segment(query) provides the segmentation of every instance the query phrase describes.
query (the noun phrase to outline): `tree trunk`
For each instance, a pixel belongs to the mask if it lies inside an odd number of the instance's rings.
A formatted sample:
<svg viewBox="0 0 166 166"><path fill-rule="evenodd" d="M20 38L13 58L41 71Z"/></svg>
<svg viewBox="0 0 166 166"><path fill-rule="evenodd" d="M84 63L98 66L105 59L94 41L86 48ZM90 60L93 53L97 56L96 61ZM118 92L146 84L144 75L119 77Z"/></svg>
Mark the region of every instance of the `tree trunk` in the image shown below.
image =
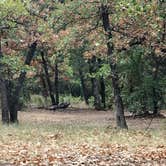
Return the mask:
<svg viewBox="0 0 166 166"><path fill-rule="evenodd" d="M153 113L154 115L158 114L158 105L157 94L156 89L157 88L153 87Z"/></svg>
<svg viewBox="0 0 166 166"><path fill-rule="evenodd" d="M7 94L7 89L5 84L5 80L3 78L3 74L2 76L1 72L0 70L0 89L1 95L0 93L1 97L1 102L2 116L2 120L3 124L9 124L9 108ZM0 40L0 58L2 58L3 54L2 56L1 43L1 37ZM0 62L0 69L1 71L2 69L2 65Z"/></svg>
<svg viewBox="0 0 166 166"><path fill-rule="evenodd" d="M101 104L101 100L99 92L98 83L98 82L96 78L92 78L93 93L94 97L94 101L95 109L97 110L101 110L102 109Z"/></svg>
<svg viewBox="0 0 166 166"><path fill-rule="evenodd" d="M82 91L84 98L86 104L88 105L89 104L88 99L88 95L87 94L85 82L83 74L81 69L79 69L79 74L81 83Z"/></svg>
<svg viewBox="0 0 166 166"><path fill-rule="evenodd" d="M13 123L18 123L18 117L17 113L18 111L18 107L20 95L21 90L23 86L23 84L25 80L26 75L26 71L21 71L21 73L18 79L17 86L16 85L15 90L10 100L10 122ZM37 43L36 41L30 45L24 64L26 65L30 65L32 59L34 55L36 50Z"/></svg>
<svg viewBox="0 0 166 166"><path fill-rule="evenodd" d="M101 104L101 100L100 96L99 89L98 81L96 77L92 76L91 80L92 84L92 91L94 98L94 103L95 109L100 110L102 109ZM90 74L95 74L96 72L96 67L97 69L96 62L96 58L95 56L90 60L90 64L89 69Z"/></svg>
<svg viewBox="0 0 166 166"><path fill-rule="evenodd" d="M59 103L59 76L58 65L59 64L55 63L55 91L56 101L56 105L60 104Z"/></svg>
<svg viewBox="0 0 166 166"><path fill-rule="evenodd" d="M2 75L0 73L0 84L1 98L1 102L2 116L2 120L3 124L9 124L9 108L7 94L7 89L5 84L5 80L4 82Z"/></svg>
<svg viewBox="0 0 166 166"><path fill-rule="evenodd" d="M47 63L44 56L45 56L44 53L44 51L41 51L42 62L45 73L45 75L47 82L49 93L52 104L53 105L55 105L56 104L54 96L53 87L52 89L51 81L49 77L48 68Z"/></svg>
<svg viewBox="0 0 166 166"><path fill-rule="evenodd" d="M113 58L113 53L114 47L112 41L111 42L112 36L112 31L109 20L109 7L106 5L102 4L101 7L101 14L103 25L103 27L106 33L107 45L108 53L107 51L108 56L110 59L110 63L111 73L112 83L114 94L115 103L116 113L116 119L117 127L122 128L128 129L127 125L124 114L124 108L122 100L120 93L119 83L118 74L116 68L116 62L114 56Z"/></svg>
<svg viewBox="0 0 166 166"><path fill-rule="evenodd" d="M47 98L48 94L47 89L46 82L44 77L42 73L40 76L40 80L42 85L42 95L45 99L45 100L47 104Z"/></svg>
<svg viewBox="0 0 166 166"><path fill-rule="evenodd" d="M100 91L101 97L101 101L103 105L104 108L106 108L106 104L105 95L105 82L103 76L101 76L100 79L100 84L101 90Z"/></svg>
<svg viewBox="0 0 166 166"><path fill-rule="evenodd" d="M104 108L106 108L106 104L105 95L105 82L103 76L100 76L100 87L101 101L102 103ZM100 58L98 58L99 69L100 68L102 67L102 62Z"/></svg>
<svg viewBox="0 0 166 166"><path fill-rule="evenodd" d="M159 64L156 57L155 56L154 54L153 57L153 58L155 62L155 66L152 76L153 74L153 87L152 92L153 90L153 113L155 116L158 112L158 93L156 88L156 84L158 80L158 74Z"/></svg>

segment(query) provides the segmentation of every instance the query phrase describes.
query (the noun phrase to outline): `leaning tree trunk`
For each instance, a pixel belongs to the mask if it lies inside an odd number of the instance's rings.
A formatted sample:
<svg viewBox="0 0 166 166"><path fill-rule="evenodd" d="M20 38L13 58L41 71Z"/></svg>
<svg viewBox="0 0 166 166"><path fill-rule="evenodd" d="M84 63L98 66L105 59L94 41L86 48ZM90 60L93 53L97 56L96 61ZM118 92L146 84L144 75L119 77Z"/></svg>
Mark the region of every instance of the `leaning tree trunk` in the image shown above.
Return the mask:
<svg viewBox="0 0 166 166"><path fill-rule="evenodd" d="M107 42L107 47L108 51L107 53L110 60L110 64L111 72L112 83L114 94L115 103L116 113L116 119L117 127L122 128L128 129L127 125L124 114L124 108L122 100L120 93L119 82L118 75L116 67L116 62L114 56L113 58L113 53L114 47L112 41L111 42L112 36L112 31L109 20L109 7L106 5L102 4L100 10L101 8L101 16L104 30L105 30Z"/></svg>
<svg viewBox="0 0 166 166"><path fill-rule="evenodd" d="M53 90L51 83L51 81L49 77L48 69L47 62L45 58L44 51L41 51L42 62L45 73L45 75L47 82L49 93L52 104L53 105L57 104L56 103Z"/></svg>
<svg viewBox="0 0 166 166"><path fill-rule="evenodd" d="M9 105L10 103L10 122L13 123L18 123L18 114L17 116L19 102L20 94L21 90L23 86L23 84L25 80L26 75L26 71L21 71L21 73L18 79L17 86L15 87L15 91L14 91L12 96L11 97ZM37 42L35 42L37 41L33 42L30 46L26 56L24 64L26 65L30 65L31 61L34 56L36 50Z"/></svg>

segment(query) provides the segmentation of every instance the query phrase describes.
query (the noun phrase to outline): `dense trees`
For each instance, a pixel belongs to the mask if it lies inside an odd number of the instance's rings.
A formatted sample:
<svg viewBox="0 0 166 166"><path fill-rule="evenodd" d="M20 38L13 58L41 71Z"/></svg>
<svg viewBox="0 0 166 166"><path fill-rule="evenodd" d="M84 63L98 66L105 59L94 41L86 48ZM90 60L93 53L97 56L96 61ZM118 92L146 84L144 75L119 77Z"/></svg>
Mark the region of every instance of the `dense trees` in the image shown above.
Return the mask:
<svg viewBox="0 0 166 166"><path fill-rule="evenodd" d="M25 80L26 73L34 78L33 86L37 87L39 90L32 89L29 94L36 93L46 96L49 94L52 106L59 104L61 95L65 94L76 96L82 96L86 104L91 104L92 100L95 109L102 110L109 107L113 108L113 99L115 107L117 126L121 128L127 128L124 112L125 109L134 113L140 113L147 114L151 112L156 115L160 109L165 106L165 86L166 82L165 71L166 58L165 53L165 10L163 1L135 1L131 0L109 1L102 0L92 1L85 0L63 1L36 1L32 0L26 1L11 1L5 0L0 3L0 30L1 36L0 40L1 44L0 51L0 79L1 97L2 119L3 123L17 122L17 112L19 108L20 99ZM28 93L28 88L25 92Z"/></svg>

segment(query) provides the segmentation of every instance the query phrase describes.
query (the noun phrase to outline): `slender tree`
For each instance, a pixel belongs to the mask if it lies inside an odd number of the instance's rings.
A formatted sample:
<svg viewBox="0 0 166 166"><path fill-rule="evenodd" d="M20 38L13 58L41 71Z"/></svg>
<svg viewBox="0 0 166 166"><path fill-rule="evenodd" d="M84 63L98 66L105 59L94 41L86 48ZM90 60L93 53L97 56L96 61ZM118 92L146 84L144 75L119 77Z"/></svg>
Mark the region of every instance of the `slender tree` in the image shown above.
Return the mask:
<svg viewBox="0 0 166 166"><path fill-rule="evenodd" d="M100 87L101 101L102 103L104 108L106 108L106 100L105 87L105 81L103 75L101 75L99 79L100 83ZM99 57L98 59L99 69L102 67L102 61Z"/></svg>
<svg viewBox="0 0 166 166"><path fill-rule="evenodd" d="M118 75L116 67L116 63L114 55L114 46L112 40L111 42L112 36L112 29L110 24L109 15L109 6L102 4L100 9L102 21L103 23L103 27L105 31L106 35L107 45L108 52L107 53L109 58L111 71L112 85L114 93L115 104L116 110L116 122L118 127L123 128L127 128L127 125L124 114L124 108L121 96L120 94L119 81Z"/></svg>
<svg viewBox="0 0 166 166"><path fill-rule="evenodd" d="M47 61L46 60L45 55L46 55L44 50L42 50L41 53L42 63L45 73L45 75L47 82L49 93L52 104L53 105L57 104L56 103L56 100L55 99L53 90L52 85L49 74L48 69Z"/></svg>
<svg viewBox="0 0 166 166"><path fill-rule="evenodd" d="M97 60L95 56L93 56L93 58L89 60L89 71L91 75L92 88L92 92L94 97L94 105L95 109L100 110L102 109L101 104L101 98L99 88L99 82L97 78L97 77L94 76L97 71L98 67L98 65Z"/></svg>
<svg viewBox="0 0 166 166"><path fill-rule="evenodd" d="M1 96L1 100L2 116L2 120L3 124L8 124L9 122L9 108L7 94L7 90L4 78L1 72L2 72L2 67L3 67L1 63L0 64L0 86ZM3 55L2 56L1 43L1 36L0 39L0 59L1 59Z"/></svg>
<svg viewBox="0 0 166 166"><path fill-rule="evenodd" d="M55 77L54 75L55 79L55 82L54 80L55 86L55 101L57 102L55 102L57 106L59 103L59 75L58 64L59 63L55 62Z"/></svg>

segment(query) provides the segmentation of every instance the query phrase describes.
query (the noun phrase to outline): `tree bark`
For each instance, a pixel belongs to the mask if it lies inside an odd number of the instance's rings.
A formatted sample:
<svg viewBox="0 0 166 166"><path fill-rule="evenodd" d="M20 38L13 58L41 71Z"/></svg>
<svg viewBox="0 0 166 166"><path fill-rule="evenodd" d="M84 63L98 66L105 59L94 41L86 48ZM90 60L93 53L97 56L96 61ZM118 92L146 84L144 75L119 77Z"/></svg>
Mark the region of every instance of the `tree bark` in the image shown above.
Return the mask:
<svg viewBox="0 0 166 166"><path fill-rule="evenodd" d="M85 82L83 74L81 69L79 69L79 74L81 83L82 91L84 98L86 104L88 105L89 104L88 99L88 95L87 94Z"/></svg>
<svg viewBox="0 0 166 166"><path fill-rule="evenodd" d="M158 112L158 93L156 88L156 84L158 80L158 76L159 64L157 58L156 59L155 55L153 55L153 58L155 62L155 67L152 75L153 77L153 90L152 88L153 94L153 113L155 116Z"/></svg>
<svg viewBox="0 0 166 166"><path fill-rule="evenodd" d="M105 95L105 82L103 76L100 76L100 87L101 101L102 103L104 108L106 108L106 104ZM101 69L101 67L102 63L101 65L102 62L100 58L98 58L99 69L100 67Z"/></svg>
<svg viewBox="0 0 166 166"><path fill-rule="evenodd" d="M16 85L15 90L10 100L10 122L13 123L18 123L18 114L17 116L18 111L18 107L20 95L21 90L23 86L23 84L25 80L26 75L26 71L21 71L20 75L18 79L17 86ZM31 61L34 56L36 50L37 42L35 42L37 41L33 42L30 46L26 56L24 64L26 65L30 65Z"/></svg>
<svg viewBox="0 0 166 166"><path fill-rule="evenodd" d="M58 65L59 64L55 63L55 95L56 99L55 97L56 101L56 105L60 104L59 103L59 76Z"/></svg>
<svg viewBox="0 0 166 166"><path fill-rule="evenodd" d="M104 30L105 30L107 42L107 51L108 56L110 59L110 63L111 73L112 83L114 94L115 103L116 113L116 119L117 127L122 128L128 129L127 125L124 114L124 108L122 100L120 93L119 82L118 74L116 68L116 62L114 56L113 58L113 53L114 47L112 41L111 42L112 36L112 31L109 20L109 7L106 5L102 4L101 7L101 16Z"/></svg>
<svg viewBox="0 0 166 166"><path fill-rule="evenodd" d="M7 92L7 88L5 84L5 81L1 72L1 70L0 72L0 87L1 95L0 93L1 97L1 101L2 117L2 123L5 124L9 124L9 109ZM2 58L3 54L2 56L1 43L1 37L0 40L0 58ZM2 68L2 64L0 63L0 71Z"/></svg>
<svg viewBox="0 0 166 166"><path fill-rule="evenodd" d="M45 75L47 82L49 93L52 104L53 105L57 104L56 103L53 90L51 83L51 82L48 71L48 66L45 58L44 51L41 51L42 62L45 73Z"/></svg>
<svg viewBox="0 0 166 166"><path fill-rule="evenodd" d="M40 80L42 85L42 95L45 99L47 102L47 96L48 96L46 82L44 77L42 73L40 76Z"/></svg>
<svg viewBox="0 0 166 166"><path fill-rule="evenodd" d="M95 109L97 110L101 110L102 109L101 104L101 100L99 92L98 83L98 82L96 78L92 78L93 93L94 97L94 101Z"/></svg>
<svg viewBox="0 0 166 166"><path fill-rule="evenodd" d="M103 76L101 76L100 79L100 84L101 90L100 91L101 97L101 101L103 105L104 108L106 108L106 104L105 95L105 82Z"/></svg>
<svg viewBox="0 0 166 166"><path fill-rule="evenodd" d="M91 80L92 84L92 91L94 98L94 105L96 110L100 110L102 109L101 104L101 99L99 89L98 81L96 77L92 76ZM90 74L95 74L96 72L96 67L97 69L96 62L96 57L94 56L93 55L92 60L91 58L89 65L90 63L89 70Z"/></svg>
<svg viewBox="0 0 166 166"><path fill-rule="evenodd" d="M1 102L2 116L2 123L5 124L9 124L9 108L7 94L7 89L5 83L5 82L2 75L0 73L0 84L1 98Z"/></svg>

